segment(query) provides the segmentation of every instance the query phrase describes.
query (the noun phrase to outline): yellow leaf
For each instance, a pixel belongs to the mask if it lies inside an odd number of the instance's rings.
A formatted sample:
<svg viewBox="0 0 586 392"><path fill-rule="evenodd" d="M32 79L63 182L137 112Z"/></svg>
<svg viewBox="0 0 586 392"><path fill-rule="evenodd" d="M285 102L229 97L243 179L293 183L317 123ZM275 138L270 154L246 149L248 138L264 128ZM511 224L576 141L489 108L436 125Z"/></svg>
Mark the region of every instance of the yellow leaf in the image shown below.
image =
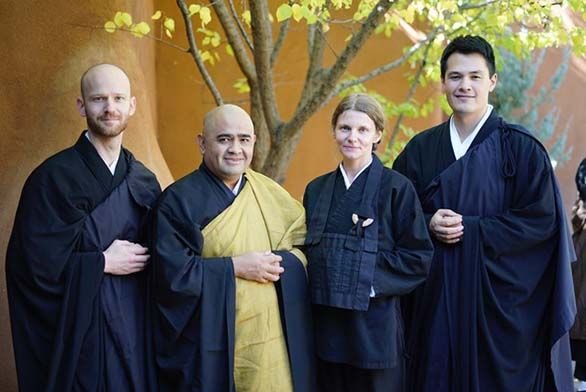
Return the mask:
<svg viewBox="0 0 586 392"><path fill-rule="evenodd" d="M204 25L208 24L211 20L211 10L207 7L201 7L200 11L199 9L199 14L202 24L203 25Z"/></svg>
<svg viewBox="0 0 586 392"><path fill-rule="evenodd" d="M290 5L285 3L279 6L276 12L277 22L281 22L288 19L292 16L292 9Z"/></svg>
<svg viewBox="0 0 586 392"><path fill-rule="evenodd" d="M129 13L123 12L117 12L115 15L114 19L114 23L115 23L117 27L127 26L128 27L132 25L132 17Z"/></svg>
<svg viewBox="0 0 586 392"><path fill-rule="evenodd" d="M329 31L330 29L330 25L327 23L322 23L322 31L325 33Z"/></svg>
<svg viewBox="0 0 586 392"><path fill-rule="evenodd" d="M211 45L214 47L218 47L220 44L220 39L219 35L214 35L211 39Z"/></svg>
<svg viewBox="0 0 586 392"><path fill-rule="evenodd" d="M167 17L166 17L164 22L163 24L165 28L171 32L174 32L175 30L175 23L174 19Z"/></svg>
<svg viewBox="0 0 586 392"><path fill-rule="evenodd" d="M250 92L250 88L249 86L246 78L240 78L236 80L236 81L233 85L233 86L238 92L239 93L246 93Z"/></svg>
<svg viewBox="0 0 586 392"><path fill-rule="evenodd" d="M249 10L247 10L242 13L242 18L247 25L250 26L251 24L251 14Z"/></svg>
<svg viewBox="0 0 586 392"><path fill-rule="evenodd" d="M232 45L226 44L225 49L227 54L233 57L234 55L233 48L230 46Z"/></svg>
<svg viewBox="0 0 586 392"><path fill-rule="evenodd" d="M201 53L201 57L203 62L208 61L210 61L211 63L212 57L209 51L205 51Z"/></svg>
<svg viewBox="0 0 586 392"><path fill-rule="evenodd" d="M299 22L303 17L303 10L301 6L297 4L294 4L292 7L292 11L293 17L296 22Z"/></svg>
<svg viewBox="0 0 586 392"><path fill-rule="evenodd" d="M165 29L165 34L170 38L172 38L172 33L167 29Z"/></svg>
<svg viewBox="0 0 586 392"><path fill-rule="evenodd" d="M188 9L189 11L190 16L192 16L200 11L201 7L200 5L196 4L191 4Z"/></svg>
<svg viewBox="0 0 586 392"><path fill-rule="evenodd" d="M152 15L151 19L154 20L159 20L161 18L162 14L160 10L158 10Z"/></svg>
<svg viewBox="0 0 586 392"><path fill-rule="evenodd" d="M133 26L133 33L135 36L142 37L146 35L150 32L150 28L148 24L145 22L141 22Z"/></svg>
<svg viewBox="0 0 586 392"><path fill-rule="evenodd" d="M107 21L104 26L105 31L109 33L113 33L115 32L117 27L115 23L111 21Z"/></svg>

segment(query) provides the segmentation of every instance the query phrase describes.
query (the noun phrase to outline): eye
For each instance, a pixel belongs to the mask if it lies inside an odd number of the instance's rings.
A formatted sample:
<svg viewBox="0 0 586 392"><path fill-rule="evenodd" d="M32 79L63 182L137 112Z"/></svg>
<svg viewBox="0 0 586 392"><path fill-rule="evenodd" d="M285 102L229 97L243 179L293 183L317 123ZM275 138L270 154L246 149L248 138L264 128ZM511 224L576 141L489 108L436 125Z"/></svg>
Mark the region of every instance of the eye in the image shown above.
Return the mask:
<svg viewBox="0 0 586 392"><path fill-rule="evenodd" d="M251 142L251 138L249 137L241 137L240 139L240 143L243 144L249 144Z"/></svg>
<svg viewBox="0 0 586 392"><path fill-rule="evenodd" d="M342 125L338 127L338 130L343 131L345 132L350 131L350 127L347 125Z"/></svg>
<svg viewBox="0 0 586 392"><path fill-rule="evenodd" d="M369 128L365 127L360 127L359 130L360 133L368 133L370 131Z"/></svg>
<svg viewBox="0 0 586 392"><path fill-rule="evenodd" d="M460 79L460 75L450 75L449 78L451 80L458 80Z"/></svg>
<svg viewBox="0 0 586 392"><path fill-rule="evenodd" d="M228 137L222 136L224 137L220 137L217 139L219 143L225 144L226 143L230 142L230 138Z"/></svg>
<svg viewBox="0 0 586 392"><path fill-rule="evenodd" d="M115 99L115 101L120 102L122 102L126 100L127 99L123 96L116 96Z"/></svg>

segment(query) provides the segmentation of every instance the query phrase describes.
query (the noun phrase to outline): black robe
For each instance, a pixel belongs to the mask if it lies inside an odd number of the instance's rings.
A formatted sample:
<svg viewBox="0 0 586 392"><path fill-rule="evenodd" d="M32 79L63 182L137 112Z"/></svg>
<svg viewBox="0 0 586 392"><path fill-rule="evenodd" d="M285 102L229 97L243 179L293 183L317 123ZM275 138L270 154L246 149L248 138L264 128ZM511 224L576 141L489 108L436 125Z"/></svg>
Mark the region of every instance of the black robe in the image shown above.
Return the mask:
<svg viewBox="0 0 586 392"><path fill-rule="evenodd" d="M374 218L373 223L364 229L367 241L374 251L374 269L366 283L366 305L359 304L360 310L321 305L314 305L314 320L318 358L329 362L346 364L365 369L394 369L393 384L385 387L400 392L403 380L404 328L399 301L400 296L410 292L424 281L429 270L433 249L419 201L413 187L405 177L383 166L377 157L373 155L373 162L346 190L342 174L338 169L315 179L306 188L304 200L308 218L308 256L310 280L314 289L333 285L336 278L345 283L349 278L340 276L340 269L333 266L331 258L326 261L325 276L320 276L322 271L312 268L317 261L311 256L324 254L332 244L326 238L345 238L345 244L340 243L333 251L339 253L343 264L352 264L352 260L343 250L355 236L352 214ZM322 284L313 282L316 278L326 280ZM375 293L375 297L369 298L371 286ZM365 259L354 264L364 267ZM369 230L373 230L372 239L368 242ZM333 289L348 292L346 287Z"/></svg>
<svg viewBox="0 0 586 392"><path fill-rule="evenodd" d="M157 205L152 237L153 262L152 283L155 304L154 315L157 362L160 386L163 391L214 391L223 392L234 391L233 367L234 363L235 278L231 257L211 258L201 257L204 244L203 229L224 210L230 206L237 196L202 164L199 169L183 178L165 190ZM310 327L310 312L305 269L299 259L291 252L275 252L283 257L281 264L285 270L276 286L284 332L286 339L294 389L299 392L312 391L314 383L314 363ZM245 176L240 190L247 186Z"/></svg>
<svg viewBox="0 0 586 392"><path fill-rule="evenodd" d="M415 308L409 346L411 358L411 383L414 391L531 391L572 391L567 332L573 321L575 310L569 264L574 257L559 191L547 153L541 144L525 130L506 123L493 112L482 127L465 156L456 161L451 147L449 121L415 136L395 162L394 168L411 179L417 190L428 222L438 208L447 208L463 215L464 236L461 242L451 246L435 240L435 252L429 278L415 296Z"/></svg>
<svg viewBox="0 0 586 392"><path fill-rule="evenodd" d="M147 297L144 273L125 276L104 275L104 250L116 239L138 242L144 239L144 225L151 207L161 191L155 176L126 150L122 150L114 176L110 172L83 132L75 145L49 158L29 175L23 189L7 251L6 273L11 322L19 386L22 391L52 391L155 390L156 386L150 329L147 320Z"/></svg>

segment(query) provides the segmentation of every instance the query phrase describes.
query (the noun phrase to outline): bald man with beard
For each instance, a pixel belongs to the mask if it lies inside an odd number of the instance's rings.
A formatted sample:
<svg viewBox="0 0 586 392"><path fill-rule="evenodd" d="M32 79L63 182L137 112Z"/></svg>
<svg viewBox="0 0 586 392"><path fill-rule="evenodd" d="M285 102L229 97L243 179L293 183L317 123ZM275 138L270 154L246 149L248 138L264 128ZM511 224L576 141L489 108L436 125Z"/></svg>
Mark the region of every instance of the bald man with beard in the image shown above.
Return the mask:
<svg viewBox="0 0 586 392"><path fill-rule="evenodd" d="M154 175L122 147L123 134L136 106L127 75L119 67L109 64L99 64L88 69L81 78L81 95L76 102L79 112L87 121L87 128L74 145L49 158L33 171L24 185L7 253L6 274L12 331L20 391L156 391L152 337L147 319L147 291L144 270L150 258L148 249L144 245L148 213L160 193L160 187Z"/></svg>
<svg viewBox="0 0 586 392"><path fill-rule="evenodd" d="M153 291L155 298L155 336L159 381L162 391L311 392L314 387L311 329L304 255L296 248L303 244L305 236L305 214L302 205L272 180L250 169L255 140L253 123L246 111L234 105L222 105L205 116L203 133L197 137L204 161L198 169L169 187L162 195L155 210L153 257Z"/></svg>

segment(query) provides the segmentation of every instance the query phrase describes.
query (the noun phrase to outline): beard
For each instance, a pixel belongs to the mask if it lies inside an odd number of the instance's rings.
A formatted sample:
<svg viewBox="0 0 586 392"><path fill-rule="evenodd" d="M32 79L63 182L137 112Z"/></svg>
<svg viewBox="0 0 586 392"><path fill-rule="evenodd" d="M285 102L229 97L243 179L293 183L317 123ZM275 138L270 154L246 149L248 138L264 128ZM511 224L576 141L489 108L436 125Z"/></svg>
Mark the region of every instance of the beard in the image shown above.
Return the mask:
<svg viewBox="0 0 586 392"><path fill-rule="evenodd" d="M128 124L129 116L120 116L118 124L113 126L108 126L100 122L100 118L97 119L93 117L86 117L86 120L89 131L90 130L95 134L104 137L116 137L122 133L126 128Z"/></svg>

